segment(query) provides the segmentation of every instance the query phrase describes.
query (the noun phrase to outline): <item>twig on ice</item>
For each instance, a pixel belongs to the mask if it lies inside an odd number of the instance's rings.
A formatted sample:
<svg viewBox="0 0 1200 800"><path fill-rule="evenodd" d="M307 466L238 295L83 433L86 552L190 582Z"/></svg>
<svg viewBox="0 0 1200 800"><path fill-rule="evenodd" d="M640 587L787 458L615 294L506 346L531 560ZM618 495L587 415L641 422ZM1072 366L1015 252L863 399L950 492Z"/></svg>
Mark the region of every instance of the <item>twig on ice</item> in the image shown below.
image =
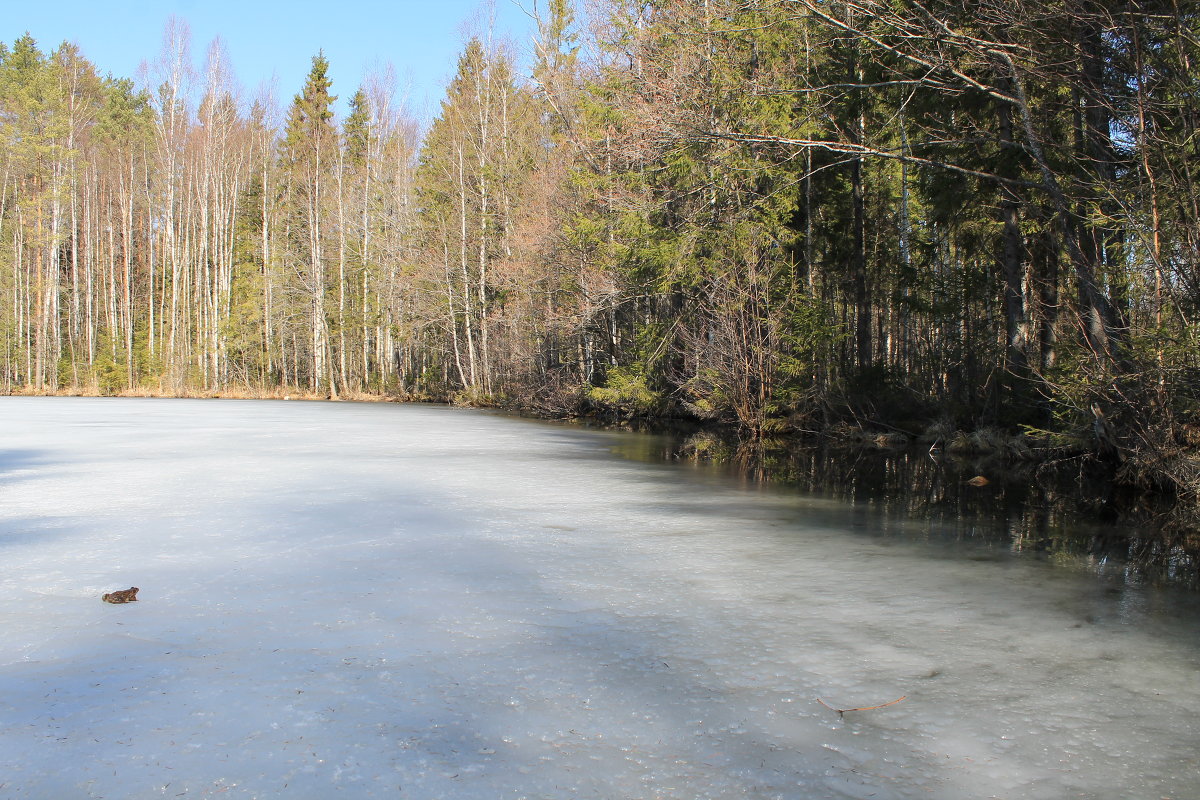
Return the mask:
<svg viewBox="0 0 1200 800"><path fill-rule="evenodd" d="M844 713L851 711L864 711L880 709L897 704L906 699L906 695L894 700L883 704L865 707L842 709L836 708L824 702L821 698L817 698L817 702L823 706L838 713L839 717L843 717Z"/></svg>

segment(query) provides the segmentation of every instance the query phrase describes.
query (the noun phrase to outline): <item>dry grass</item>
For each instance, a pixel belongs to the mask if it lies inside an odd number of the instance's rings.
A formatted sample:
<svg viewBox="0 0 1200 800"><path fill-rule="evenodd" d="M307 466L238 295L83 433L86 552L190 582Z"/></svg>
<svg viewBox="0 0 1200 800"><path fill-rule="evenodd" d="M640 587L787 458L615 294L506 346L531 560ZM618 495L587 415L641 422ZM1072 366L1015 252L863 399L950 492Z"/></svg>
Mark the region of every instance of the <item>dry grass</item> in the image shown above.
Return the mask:
<svg viewBox="0 0 1200 800"><path fill-rule="evenodd" d="M945 420L941 420L928 426L920 438L921 442L933 445L942 446L951 441L957 431L953 423Z"/></svg>
<svg viewBox="0 0 1200 800"><path fill-rule="evenodd" d="M876 433L870 443L875 447L882 450L895 450L907 447L911 442L910 437L905 434L897 432Z"/></svg>
<svg viewBox="0 0 1200 800"><path fill-rule="evenodd" d="M169 390L162 386L154 387L142 386L124 389L117 392L104 392L93 386L80 386L56 389L40 389L30 386L10 387L8 394L14 396L111 397L214 399L295 400L326 400L364 402L401 402L407 399L391 395L354 391L342 391L336 398L324 393L316 393L291 387L272 387L230 386L217 390L186 388L176 391Z"/></svg>
<svg viewBox="0 0 1200 800"><path fill-rule="evenodd" d="M996 428L986 427L969 432L950 429L944 426L936 426L937 430L932 427L923 438L942 444L948 453L960 455L972 454L977 455L1002 455L1008 459L1021 460L1035 457L1029 438L1023 433L1012 434Z"/></svg>

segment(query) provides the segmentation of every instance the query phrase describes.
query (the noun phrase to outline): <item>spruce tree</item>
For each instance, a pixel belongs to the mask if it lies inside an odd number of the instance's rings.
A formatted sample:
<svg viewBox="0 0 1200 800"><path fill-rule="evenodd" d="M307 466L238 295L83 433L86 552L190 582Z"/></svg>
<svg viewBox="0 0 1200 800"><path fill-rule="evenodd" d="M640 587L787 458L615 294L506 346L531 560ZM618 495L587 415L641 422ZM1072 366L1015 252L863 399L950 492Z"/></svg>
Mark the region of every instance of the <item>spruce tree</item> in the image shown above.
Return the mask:
<svg viewBox="0 0 1200 800"><path fill-rule="evenodd" d="M327 75L328 63L322 52L312 58L312 65L302 92L295 97L290 108L280 148L280 164L287 200L289 258L293 261L294 273L299 279L299 289L308 296L307 328L308 364L307 376L309 386L314 392L324 388L332 395L337 395L329 330L327 302L328 271L327 234L324 228L331 190L327 184L336 159L338 136L332 122L332 104L337 97L329 94L331 82Z"/></svg>

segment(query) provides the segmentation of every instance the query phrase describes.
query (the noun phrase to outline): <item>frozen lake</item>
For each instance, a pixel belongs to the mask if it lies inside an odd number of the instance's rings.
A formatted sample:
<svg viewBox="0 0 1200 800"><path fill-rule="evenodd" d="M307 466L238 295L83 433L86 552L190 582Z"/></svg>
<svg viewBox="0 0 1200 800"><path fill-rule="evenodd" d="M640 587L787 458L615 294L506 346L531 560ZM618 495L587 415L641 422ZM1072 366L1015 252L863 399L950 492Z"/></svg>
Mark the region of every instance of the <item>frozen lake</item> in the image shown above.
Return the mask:
<svg viewBox="0 0 1200 800"><path fill-rule="evenodd" d="M0 798L597 798L875 798L1148 799L1200 797L1200 623L1195 596L1031 560L987 558L863 532L863 516L842 506L672 466L628 461L610 452L628 434L588 431L463 410L415 406L183 400L0 398L0 621ZM138 603L105 605L101 593L140 586ZM900 704L839 715L817 701L842 709L884 704L903 696Z"/></svg>

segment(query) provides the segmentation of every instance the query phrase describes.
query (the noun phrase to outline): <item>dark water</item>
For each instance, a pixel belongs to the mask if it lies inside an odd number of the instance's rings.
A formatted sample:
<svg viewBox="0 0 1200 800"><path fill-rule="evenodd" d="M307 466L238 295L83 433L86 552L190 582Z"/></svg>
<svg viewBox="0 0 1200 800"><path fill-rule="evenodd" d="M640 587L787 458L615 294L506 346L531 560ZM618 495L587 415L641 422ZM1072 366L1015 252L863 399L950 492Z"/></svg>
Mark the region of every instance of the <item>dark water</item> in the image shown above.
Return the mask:
<svg viewBox="0 0 1200 800"><path fill-rule="evenodd" d="M670 463L730 480L835 501L856 508L869 535L915 539L968 550L976 558L1034 558L1092 571L1122 582L1200 590L1200 539L1192 512L1134 495L1120 495L1101 479L1087 474L1076 462L1053 465L1003 462L999 459L932 452L921 446L892 450L833 445L803 446L738 442L708 434L630 432L614 439L613 452L631 460L653 463Z"/></svg>

